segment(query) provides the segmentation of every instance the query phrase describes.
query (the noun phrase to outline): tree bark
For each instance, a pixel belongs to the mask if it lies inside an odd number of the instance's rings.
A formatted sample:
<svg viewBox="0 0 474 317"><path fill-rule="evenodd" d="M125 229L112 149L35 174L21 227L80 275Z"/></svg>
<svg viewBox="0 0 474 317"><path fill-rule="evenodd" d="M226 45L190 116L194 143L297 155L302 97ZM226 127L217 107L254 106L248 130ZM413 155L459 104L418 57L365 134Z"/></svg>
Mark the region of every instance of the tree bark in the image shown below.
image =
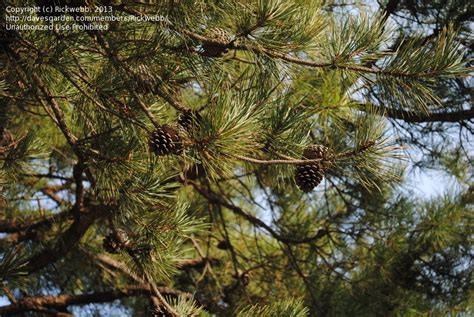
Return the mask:
<svg viewBox="0 0 474 317"><path fill-rule="evenodd" d="M29 258L28 263L26 267L26 271L31 274L56 261L63 257L74 248L89 228L95 221L106 213L105 207L102 208L98 207L93 207L86 211L88 212L83 211L80 215L58 239L54 246L50 248L47 248L41 252Z"/></svg>
<svg viewBox="0 0 474 317"><path fill-rule="evenodd" d="M43 296L27 297L8 306L0 307L0 316L9 316L28 311L42 311L46 309L60 309L72 305L83 305L93 303L104 303L127 297L136 296L148 296L152 295L150 288L140 287L117 290L112 290L87 294L73 295ZM182 292L166 287L158 287L160 293L166 296L179 296Z"/></svg>
<svg viewBox="0 0 474 317"><path fill-rule="evenodd" d="M387 107L377 106L373 106L371 107L380 110L380 113L389 118L393 119L402 120L409 123L438 122L457 122L466 121L474 119L474 108L455 111L437 112L428 112L424 113L399 109L391 109ZM365 104L360 104L360 109L363 110L368 106Z"/></svg>

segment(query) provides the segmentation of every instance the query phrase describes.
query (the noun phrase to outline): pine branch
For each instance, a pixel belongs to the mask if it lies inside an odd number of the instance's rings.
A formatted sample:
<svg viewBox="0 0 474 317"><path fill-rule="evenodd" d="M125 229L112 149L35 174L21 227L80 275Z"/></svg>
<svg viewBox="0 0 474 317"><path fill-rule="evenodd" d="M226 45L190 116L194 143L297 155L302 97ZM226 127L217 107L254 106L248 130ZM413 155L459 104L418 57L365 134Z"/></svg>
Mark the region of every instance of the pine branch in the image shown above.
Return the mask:
<svg viewBox="0 0 474 317"><path fill-rule="evenodd" d="M73 167L73 177L75 181L76 188L75 193L75 204L73 209L77 217L83 207L85 191L83 183L83 174L86 168L86 167L83 160L79 158L79 160Z"/></svg>
<svg viewBox="0 0 474 317"><path fill-rule="evenodd" d="M48 197L53 201L59 206L63 205L66 202L62 199L61 199L59 195L57 195L57 192L67 187L62 185L61 185L59 186L47 186L40 189L41 192Z"/></svg>
<svg viewBox="0 0 474 317"><path fill-rule="evenodd" d="M57 240L54 246L45 249L37 254L30 257L26 269L30 274L39 270L52 263L53 263L62 258L76 246L82 237L94 222L99 218L107 214L107 209L104 207L95 207L95 206L87 210L83 210L80 215L78 215L74 221L62 235L55 240Z"/></svg>
<svg viewBox="0 0 474 317"><path fill-rule="evenodd" d="M128 297L144 296L148 296L152 295L152 291L148 288L142 287L129 287L131 288L120 289L116 289L108 291L91 293L87 294L73 295L43 296L26 297L12 304L6 306L0 307L0 315L5 316L22 313L30 311L41 311L45 309L61 309L71 305L85 305L95 303L105 303ZM183 294L182 292L166 287L159 287L158 290L165 296L170 296L177 297Z"/></svg>
<svg viewBox="0 0 474 317"><path fill-rule="evenodd" d="M121 271L131 278L137 282L142 283L142 284L146 283L142 278L129 269L126 265L119 261L105 254L101 254L95 255L88 252L84 250L81 250L84 252L90 257L94 259L94 260L112 268L115 270Z"/></svg>
<svg viewBox="0 0 474 317"><path fill-rule="evenodd" d="M121 59L119 55L112 50L107 40L101 32L93 30L95 31L87 31L91 38L95 39L100 46L107 54L112 63L119 71L122 69L128 74L132 74L133 70L125 63ZM138 94L132 89L128 88L130 93L153 124L157 127L159 126L159 123L143 102ZM165 92L158 88L156 88L157 93L161 97L171 105L178 111L184 113L190 110L180 104Z"/></svg>
<svg viewBox="0 0 474 317"><path fill-rule="evenodd" d="M176 265L180 270L197 269L201 269L208 263L215 265L221 264L221 260L211 257L206 257L204 258L188 259L179 261ZM144 284L144 280L139 277L131 271L122 263L107 255L103 254L96 255L98 256L93 256L96 260L101 262L113 268L123 272L131 277L135 280Z"/></svg>
<svg viewBox="0 0 474 317"><path fill-rule="evenodd" d="M0 220L0 232L5 233L14 233L22 231L33 231L40 228L45 227L51 227L55 223L63 222L72 216L71 211L66 211L47 217L32 217L24 218L16 217L13 219L4 219Z"/></svg>
<svg viewBox="0 0 474 317"><path fill-rule="evenodd" d="M0 240L2 242L8 243L8 246L15 245L22 242L30 240L36 240L38 237L39 232L36 230L26 230L28 231L23 231L11 233L9 234L4 238Z"/></svg>
<svg viewBox="0 0 474 317"><path fill-rule="evenodd" d="M383 8L383 16L384 20L388 19L389 16L396 11L397 8L400 3L400 0L389 0ZM381 7L379 0L378 2Z"/></svg>
<svg viewBox="0 0 474 317"><path fill-rule="evenodd" d="M385 75L398 77L415 78L432 78L440 75L437 70L414 73L410 73L396 70L388 70L377 68L370 68L358 65L342 64L334 62L316 62L309 60L305 60L288 54L282 53L262 47L235 43L224 44L217 40L203 36L187 30L180 31L195 40L209 42L214 44L223 46L223 48L241 50L252 52L259 54L264 54L274 58L280 59L290 63L315 68L333 68L371 74ZM465 70L468 72L469 68Z"/></svg>
<svg viewBox="0 0 474 317"><path fill-rule="evenodd" d="M129 74L133 73L133 69L132 71L111 48L108 42L101 32L93 30L93 31L88 30L87 32L91 37L91 38L95 40L105 52L109 59L117 70L119 71L123 68L125 72ZM161 126L157 120L144 103L138 94L132 89L128 87L129 92L136 101L142 110L147 116L154 125L156 127Z"/></svg>
<svg viewBox="0 0 474 317"><path fill-rule="evenodd" d="M368 150L376 144L376 142L374 141L370 141L360 146L356 149L342 153L339 154L335 157L340 158L352 158L363 153L364 152Z"/></svg>
<svg viewBox="0 0 474 317"><path fill-rule="evenodd" d="M284 237L279 234L272 228L261 220L256 217L245 211L241 208L225 201L213 193L209 193L200 188L195 184L191 183L196 190L204 197L210 202L220 205L230 210L236 214L242 217L251 223L255 226L266 230L272 237L281 242L291 244L298 244L313 243L327 234L326 229L320 229L312 236L301 239L295 239L288 237Z"/></svg>
<svg viewBox="0 0 474 317"><path fill-rule="evenodd" d="M379 113L392 119L402 120L409 123L437 122L457 122L468 121L474 119L474 108L463 110L453 111L449 111L429 112L425 113L392 108L372 105L372 109L376 109L378 113ZM365 110L367 105L362 104L358 107L362 110Z"/></svg>
<svg viewBox="0 0 474 317"><path fill-rule="evenodd" d="M128 250L128 253L140 271L143 276L144 281L149 285L151 290L153 294L158 300L159 304L156 308L159 312L171 317L179 317L179 315L176 311L166 300L155 283L152 276L149 273L144 267L139 259L135 255L134 253Z"/></svg>
<svg viewBox="0 0 474 317"><path fill-rule="evenodd" d="M72 179L70 178L59 175L57 175L50 173L44 174L38 173L34 173L32 174L23 174L23 176L40 178L44 178L62 180L68 182L72 182Z"/></svg>
<svg viewBox="0 0 474 317"><path fill-rule="evenodd" d="M195 269L200 269L204 268L207 264L217 265L221 263L221 260L217 259L218 258L206 257L202 257L204 258L190 259L180 261L177 265L178 268L182 270Z"/></svg>
<svg viewBox="0 0 474 317"><path fill-rule="evenodd" d="M130 121L134 124L146 130L146 126L142 122L138 121L130 116L127 116L116 111L106 107L103 105L80 86L74 79L70 74L63 70L60 70L63 76L85 97L96 105L101 109L114 115L124 120ZM92 84L80 75L80 80L91 88ZM120 101L112 99L116 104ZM110 98L110 97L102 94L103 97Z"/></svg>
<svg viewBox="0 0 474 317"><path fill-rule="evenodd" d="M225 43L220 40L207 37L185 29L174 30L179 33L182 33L194 40L201 42L210 43L214 45L222 47L222 49L232 49L252 52L258 54L262 54L294 64L316 68L333 68L363 73L397 77L404 78L433 78L442 75L438 69L414 72L407 72L399 70L395 67L391 67L388 69L384 69L351 64L339 63L337 61L327 62L313 62L315 61L301 59L297 57L260 46L245 44L234 41L227 43ZM121 6L116 9L137 16L146 16L146 14L136 10L127 8ZM467 74L469 71L469 67L463 71Z"/></svg>
<svg viewBox="0 0 474 317"><path fill-rule="evenodd" d="M231 156L239 160L251 163L265 165L283 164L296 165L305 165L310 164L319 163L324 159L306 159L302 160L300 159L268 160L262 160L243 156L235 154Z"/></svg>
<svg viewBox="0 0 474 317"><path fill-rule="evenodd" d="M74 148L77 138L75 137L67 126L64 114L56 100L47 88L40 77L34 72L30 72L31 77L47 102L53 110L54 116L55 121L60 129L64 135L68 143ZM17 54L13 49L8 51L11 61L18 67L22 67L17 63L22 60L21 56ZM42 102L41 98L39 102ZM25 70L21 70L22 72Z"/></svg>
<svg viewBox="0 0 474 317"><path fill-rule="evenodd" d="M138 275L130 269L124 264L107 255L102 254L96 255L90 254L89 252L85 251L88 256L92 258L97 262L99 262L99 266L103 269L103 265L110 267L115 270L117 270L125 274L135 281L141 284L146 285L151 289L151 287L144 278ZM155 308L159 309L161 303L160 299L153 295L155 294L150 294L150 296L152 303Z"/></svg>

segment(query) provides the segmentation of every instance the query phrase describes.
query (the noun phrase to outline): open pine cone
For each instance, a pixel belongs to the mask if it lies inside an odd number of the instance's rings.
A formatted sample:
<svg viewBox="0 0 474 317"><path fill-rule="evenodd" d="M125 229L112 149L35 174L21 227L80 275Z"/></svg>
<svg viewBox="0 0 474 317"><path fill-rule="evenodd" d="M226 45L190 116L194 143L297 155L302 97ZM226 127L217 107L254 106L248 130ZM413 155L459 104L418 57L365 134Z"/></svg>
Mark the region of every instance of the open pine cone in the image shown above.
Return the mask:
<svg viewBox="0 0 474 317"><path fill-rule="evenodd" d="M319 162L305 165L300 165L296 167L295 174L295 182L299 189L304 192L309 192L319 185L323 178L326 169L325 165L323 161ZM303 159L323 159L327 158L329 151L327 147L320 145L311 145L304 149Z"/></svg>
<svg viewBox="0 0 474 317"><path fill-rule="evenodd" d="M149 143L151 149L156 155L160 156L172 154L179 154L182 149L181 137L176 129L168 125L163 125L158 127L152 132L150 136Z"/></svg>

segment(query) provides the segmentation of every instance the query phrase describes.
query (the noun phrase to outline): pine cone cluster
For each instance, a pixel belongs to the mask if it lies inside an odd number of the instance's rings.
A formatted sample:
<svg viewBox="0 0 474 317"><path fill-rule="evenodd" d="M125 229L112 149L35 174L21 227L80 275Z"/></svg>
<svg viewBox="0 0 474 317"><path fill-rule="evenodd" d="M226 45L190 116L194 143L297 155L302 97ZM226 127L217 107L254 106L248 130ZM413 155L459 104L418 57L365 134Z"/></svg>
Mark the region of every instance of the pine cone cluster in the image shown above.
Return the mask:
<svg viewBox="0 0 474 317"><path fill-rule="evenodd" d="M171 154L179 154L182 149L182 141L178 131L174 128L168 125L163 125L158 127L152 132L150 136L149 143L151 149L157 156L161 156Z"/></svg>
<svg viewBox="0 0 474 317"><path fill-rule="evenodd" d="M117 254L131 247L131 241L129 236L126 231L125 231L121 229L116 229L115 231L107 235L103 240L103 246L104 250L112 254Z"/></svg>
<svg viewBox="0 0 474 317"><path fill-rule="evenodd" d="M150 148L157 156L161 156L173 154L180 154L183 149L183 139L194 129L198 126L201 118L198 111L188 110L188 111L181 113L178 117L176 125L162 125L158 127L150 134L149 143Z"/></svg>
<svg viewBox="0 0 474 317"><path fill-rule="evenodd" d="M212 28L206 36L220 42L222 44L218 44L209 42L202 42L202 50L203 48L202 54L203 56L212 57L220 57L227 53L229 48L225 47L232 41L232 37L230 33L225 30L221 28Z"/></svg>
<svg viewBox="0 0 474 317"><path fill-rule="evenodd" d="M319 162L310 164L297 166L295 172L295 181L297 185L300 190L306 193L312 191L323 179L326 168L324 165L324 162ZM312 145L307 147L304 151L303 155L303 159L326 159L329 153L328 148L320 145Z"/></svg>

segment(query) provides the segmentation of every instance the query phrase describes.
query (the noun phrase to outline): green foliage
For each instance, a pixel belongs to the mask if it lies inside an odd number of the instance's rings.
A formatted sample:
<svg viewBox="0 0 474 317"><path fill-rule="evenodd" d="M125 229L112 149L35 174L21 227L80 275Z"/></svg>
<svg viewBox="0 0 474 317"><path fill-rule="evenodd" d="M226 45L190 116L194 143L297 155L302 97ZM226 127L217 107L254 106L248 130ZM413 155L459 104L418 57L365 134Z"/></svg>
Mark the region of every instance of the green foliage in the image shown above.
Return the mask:
<svg viewBox="0 0 474 317"><path fill-rule="evenodd" d="M385 55L380 51L383 45L388 40L391 29L385 26L385 19L381 16L377 16L373 18L369 18L366 14L359 16L350 15L342 20L333 20L328 29L322 50L323 55L327 60L336 64L353 63L361 63L378 60Z"/></svg>
<svg viewBox="0 0 474 317"><path fill-rule="evenodd" d="M380 91L376 93L380 96L382 101L391 104L399 104L403 108L417 108L426 109L429 107L436 107L441 104L441 100L436 91L434 84L437 77L449 77L467 75L462 54L462 47L458 41L456 32L451 28L444 28L437 39L428 41L420 34L415 36L400 44L394 54L384 60L382 66L387 74L381 74L375 82ZM402 74L409 79L403 79L396 76L394 77L389 74ZM403 90L398 88L403 86Z"/></svg>
<svg viewBox="0 0 474 317"><path fill-rule="evenodd" d="M397 169L397 163L400 163L401 153L394 146L389 143L393 142L387 136L386 128L378 117L369 115L357 118L350 124L356 129L350 136L344 135L324 135L328 142L332 142L331 148L341 152L340 159L336 159L334 170L339 174L347 176L353 179L357 179L363 186L370 188L376 188L385 183L396 182L400 179L400 173ZM345 130L333 129L331 131L337 133Z"/></svg>
<svg viewBox="0 0 474 317"><path fill-rule="evenodd" d="M255 96L247 95L242 96L228 95L221 99L217 99L214 104L209 105L203 115L200 127L196 134L196 145L198 156L198 162L202 163L209 172L210 177L227 176L231 174L232 170L232 166L225 163L233 153L237 153L245 155L252 155L258 145L260 123L258 119L262 112L255 103Z"/></svg>
<svg viewBox="0 0 474 317"><path fill-rule="evenodd" d="M170 302L173 306L180 316L207 316L205 312L203 311L201 307L199 307L195 301L191 298L178 297L177 299L170 299Z"/></svg>
<svg viewBox="0 0 474 317"><path fill-rule="evenodd" d="M400 44L398 49L394 57L387 60L384 66L388 72L401 73L412 75L422 74L429 77L436 75L441 76L457 76L466 74L467 71L463 66L462 46L457 39L457 34L452 27L445 27L441 32L436 40L426 41L421 34L415 36Z"/></svg>
<svg viewBox="0 0 474 317"><path fill-rule="evenodd" d="M4 155L0 156L0 168L8 177L12 182L19 174L34 170L34 167L31 166L33 161L44 158L44 151L41 142L35 137L35 133L32 131L25 135L14 141L14 145L9 146L6 150Z"/></svg>
<svg viewBox="0 0 474 317"><path fill-rule="evenodd" d="M253 306L242 309L236 316L243 317L257 316L268 317L272 316L283 317L301 317L308 316L308 310L303 304L301 300L287 299L282 301L262 306Z"/></svg>
<svg viewBox="0 0 474 317"><path fill-rule="evenodd" d="M170 316L409 316L472 312L472 230L473 192L470 147L464 141L470 137L472 116L463 78L469 75L465 20L437 22L432 34L408 32L409 26L398 27L385 11L372 15L363 8L329 1L168 0L143 2L111 2L113 16L164 16L170 21L110 22L108 31L66 31L44 32L25 30L10 34L2 27L0 35L13 35L11 43L0 37L0 190L0 248L1 252L0 273L7 295L16 297L18 304L0 307L0 314L68 314L68 306L75 306L82 313L92 315L101 302L114 302L133 316L163 310ZM426 166L435 166L456 179L456 190L431 199L419 198L408 188L411 149L406 150L407 142L419 150ZM166 124L182 151L157 157L150 147L150 134ZM295 170L309 164L323 173L323 181L310 193L302 193L295 185ZM422 20L441 5L436 1L419 12ZM321 157L309 158L306 151L315 144L322 147ZM397 4L408 12L419 5L401 1ZM219 29L230 37L230 41L214 38ZM25 6L20 0L6 0L10 6ZM181 120L185 116L192 116L187 127ZM460 142L451 128L458 125ZM27 5L37 5L45 1L29 0ZM465 89L461 95L453 87Z"/></svg>
<svg viewBox="0 0 474 317"><path fill-rule="evenodd" d="M170 279L177 271L177 263L181 260L186 258L190 250L185 244L194 234L198 234L204 230L206 226L201 219L197 219L189 214L187 205L178 202L175 206L166 208L162 210L146 213L140 217L135 216L130 220L136 223L130 223L128 229L135 233L135 237L133 241L134 248L139 251L144 251L134 255L128 254L126 256L130 262L131 267L137 266L136 257L138 257L140 265L145 271L156 279L161 281Z"/></svg>
<svg viewBox="0 0 474 317"><path fill-rule="evenodd" d="M308 49L314 46L313 41L318 37L322 30L325 23L324 17L320 14L320 3L317 1L292 1L273 0L269 1L258 1L255 6L254 17L255 21L251 21L251 25L240 26L240 33L247 34L258 43L267 47L283 49L287 48L292 51L297 51L303 49Z"/></svg>
<svg viewBox="0 0 474 317"><path fill-rule="evenodd" d="M25 269L26 264L26 260L24 256L21 252L21 248L15 248L4 252L0 262L0 283L5 286L13 286L20 281L22 277L26 277L27 273Z"/></svg>

